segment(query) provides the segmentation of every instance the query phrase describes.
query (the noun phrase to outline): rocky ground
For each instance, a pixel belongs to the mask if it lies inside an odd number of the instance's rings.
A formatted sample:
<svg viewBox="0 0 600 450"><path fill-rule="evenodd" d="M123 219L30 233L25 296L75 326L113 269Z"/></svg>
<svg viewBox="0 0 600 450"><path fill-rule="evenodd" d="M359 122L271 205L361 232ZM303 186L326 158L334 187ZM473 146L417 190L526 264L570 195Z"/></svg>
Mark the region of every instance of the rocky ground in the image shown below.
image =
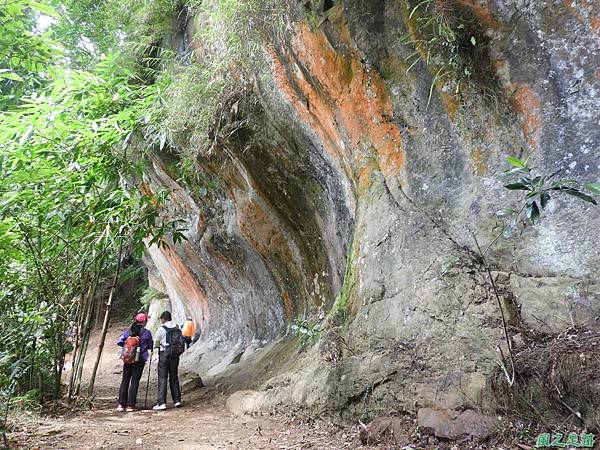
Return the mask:
<svg viewBox="0 0 600 450"><path fill-rule="evenodd" d="M25 421L9 436L11 448L46 449L94 449L98 448L123 449L137 448L158 449L281 449L314 448L324 449L361 448L357 429L344 429L325 423L302 424L271 417L234 417L222 407L201 395L194 395L184 408L168 410L164 412L141 411L134 413L118 413L112 410L112 403L105 399L93 410L74 415Z"/></svg>
<svg viewBox="0 0 600 450"><path fill-rule="evenodd" d="M196 383L189 383L183 376L184 407L179 409L171 408L166 411L158 412L143 409L147 375L145 370L138 396L138 411L134 413L122 413L115 411L116 397L121 375L120 361L113 345L122 329L122 324L110 329L102 359L93 408L89 410L78 409L74 411L64 405L59 405L53 417L40 417L24 414L12 418L13 431L8 434L9 448L46 449L91 449L95 448L118 449L142 448L151 449L274 449L317 448L322 449L361 448L358 427L343 428L323 421L309 423L284 417L274 417L269 415L236 417L225 409L225 399L210 387L198 388ZM147 407L152 408L156 394L156 362L153 361ZM96 348L98 341L94 338L90 341L91 348ZM94 353L90 352L88 364L94 360Z"/></svg>
<svg viewBox="0 0 600 450"><path fill-rule="evenodd" d="M360 421L353 424L340 424L328 419L311 418L300 412L281 411L270 413L238 416L226 409L226 397L219 392L216 386L199 387L198 379L183 374L184 407L160 412L143 409L146 384L146 371L140 387L138 402L139 411L132 413L115 412L115 398L120 378L120 362L111 343L116 340L122 326L118 325L109 331L107 342L101 363L96 395L91 410L57 404L52 414L41 417L29 414L22 414L11 418L12 430L8 434L9 448L30 449L133 449L137 448L156 449L339 449L347 448L358 449L485 449L532 448L533 436L524 429L517 430L508 420L500 424L507 432L495 432L481 437L478 441L472 438L448 440L438 439L429 433L455 433L459 427L476 428L478 420L465 413L449 420L433 410L421 412L419 419L410 416L382 417L367 425ZM148 409L153 405L155 396L156 363L153 363L148 400ZM96 348L97 342L94 337L90 348ZM90 366L94 358L92 353L89 360Z"/></svg>
<svg viewBox="0 0 600 450"><path fill-rule="evenodd" d="M93 410L48 418L21 417L16 422L13 432L9 433L9 448L30 449L131 449L139 448L154 449L388 449L416 450L420 449L437 450L497 449L532 449L535 437L525 434L518 438L515 429L491 436L479 443L468 440L446 441L419 432L415 422L409 418L379 418L367 427L359 423L353 426L341 426L325 420L310 421L283 415L262 415L237 417L228 412L219 399L209 397L205 388L189 396L185 407L162 412L140 411L133 413L118 413L113 410L112 398L102 397Z"/></svg>

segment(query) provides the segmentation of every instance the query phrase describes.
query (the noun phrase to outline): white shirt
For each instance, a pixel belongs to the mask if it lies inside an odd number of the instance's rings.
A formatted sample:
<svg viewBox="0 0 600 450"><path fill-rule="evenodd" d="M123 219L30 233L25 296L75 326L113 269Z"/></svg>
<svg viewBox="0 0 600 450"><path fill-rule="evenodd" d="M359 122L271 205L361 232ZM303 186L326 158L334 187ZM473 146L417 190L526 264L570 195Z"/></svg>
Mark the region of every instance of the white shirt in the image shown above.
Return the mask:
<svg viewBox="0 0 600 450"><path fill-rule="evenodd" d="M166 331L163 327L172 328L179 326L173 321L168 321L161 325L158 329L155 339L155 347L160 347L160 351L164 351L168 345L166 340L167 336Z"/></svg>

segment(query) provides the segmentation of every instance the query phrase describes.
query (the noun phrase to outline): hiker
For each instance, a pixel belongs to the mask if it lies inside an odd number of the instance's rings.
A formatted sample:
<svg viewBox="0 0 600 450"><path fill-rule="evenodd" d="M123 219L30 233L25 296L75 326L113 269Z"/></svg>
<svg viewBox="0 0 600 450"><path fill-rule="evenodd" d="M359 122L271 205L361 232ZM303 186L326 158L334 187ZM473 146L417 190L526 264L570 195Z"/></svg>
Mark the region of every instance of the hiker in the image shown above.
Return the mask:
<svg viewBox="0 0 600 450"><path fill-rule="evenodd" d="M180 356L184 350L185 343L179 326L172 321L172 317L170 311L163 311L160 316L160 321L162 325L157 332L155 346L159 348L158 381L158 394L157 403L152 410L166 410L167 380L168 378L172 398L175 407L181 407L181 392L178 375L178 369Z"/></svg>
<svg viewBox="0 0 600 450"><path fill-rule="evenodd" d="M185 322L182 328L182 333L185 343L185 347L187 351L192 344L192 340L195 335L195 324L192 318L188 317Z"/></svg>
<svg viewBox="0 0 600 450"><path fill-rule="evenodd" d="M140 312L135 316L132 324L121 335L116 345L123 347L121 358L123 361L123 369L122 380L119 391L117 411L122 411L133 412L136 408L136 399L140 381L144 368L145 364L149 357L148 351L153 349L153 340L151 332L145 328L148 318L146 313Z"/></svg>

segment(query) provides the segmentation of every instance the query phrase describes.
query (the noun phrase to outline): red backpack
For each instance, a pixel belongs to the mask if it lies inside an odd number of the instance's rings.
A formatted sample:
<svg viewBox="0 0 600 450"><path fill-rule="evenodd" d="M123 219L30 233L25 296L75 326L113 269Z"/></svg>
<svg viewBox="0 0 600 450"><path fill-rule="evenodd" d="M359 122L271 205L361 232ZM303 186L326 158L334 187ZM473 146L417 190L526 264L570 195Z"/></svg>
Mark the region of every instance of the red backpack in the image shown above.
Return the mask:
<svg viewBox="0 0 600 450"><path fill-rule="evenodd" d="M125 364L133 364L137 362L139 353L138 352L140 341L139 336L129 336L125 341L122 353L121 358Z"/></svg>

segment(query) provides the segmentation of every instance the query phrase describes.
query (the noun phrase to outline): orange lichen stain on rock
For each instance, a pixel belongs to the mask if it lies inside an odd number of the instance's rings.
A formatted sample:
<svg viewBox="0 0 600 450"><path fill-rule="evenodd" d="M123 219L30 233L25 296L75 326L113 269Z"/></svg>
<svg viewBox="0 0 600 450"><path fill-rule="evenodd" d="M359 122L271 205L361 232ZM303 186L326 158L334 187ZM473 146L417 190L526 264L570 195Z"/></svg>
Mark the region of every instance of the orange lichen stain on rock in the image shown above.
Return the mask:
<svg viewBox="0 0 600 450"><path fill-rule="evenodd" d="M593 32L599 35L600 35L600 16L593 16L590 20L590 25Z"/></svg>
<svg viewBox="0 0 600 450"><path fill-rule="evenodd" d="M250 195L242 191L238 191L234 194L236 206L236 219L241 232L244 236L263 257L267 258L275 252L279 253L282 259L287 261L291 260L292 256L287 240L280 229L271 216L257 201L253 201Z"/></svg>
<svg viewBox="0 0 600 450"><path fill-rule="evenodd" d="M283 291L282 296L282 300L286 317L289 321L290 320L292 319L293 309L292 302L290 297L287 291Z"/></svg>
<svg viewBox="0 0 600 450"><path fill-rule="evenodd" d="M474 165L474 171L476 175L481 176L485 175L487 171L487 165L483 151L479 148L475 148L471 153L471 157Z"/></svg>
<svg viewBox="0 0 600 450"><path fill-rule="evenodd" d="M531 88L527 86L514 83L513 86L514 91L512 100L516 112L521 116L522 122L522 129L525 137L528 143L533 149L537 149L539 137L541 132L541 105L539 99Z"/></svg>
<svg viewBox="0 0 600 450"><path fill-rule="evenodd" d="M357 186L359 195L367 192L372 183L371 175L373 174L373 171L379 168L378 162L375 159L371 158L367 162L363 163L359 169Z"/></svg>
<svg viewBox="0 0 600 450"><path fill-rule="evenodd" d="M563 5L565 8L567 12L568 12L579 20L582 21L583 18L579 12L571 5L572 1L573 0L563 0Z"/></svg>
<svg viewBox="0 0 600 450"><path fill-rule="evenodd" d="M492 61L492 69L494 74L497 78L500 86L506 89L511 87L509 66L508 61L504 59L496 59Z"/></svg>
<svg viewBox="0 0 600 450"><path fill-rule="evenodd" d="M508 62L504 59L496 59L492 61L492 66L495 73L500 73L507 70L508 64Z"/></svg>
<svg viewBox="0 0 600 450"><path fill-rule="evenodd" d="M374 152L384 175L399 175L404 166L404 153L400 131L393 120L393 111L384 82L376 71L365 69L358 57L351 53L347 55L336 52L321 31L312 32L306 24L300 24L291 48L303 70L299 68L289 54L284 62L273 56L273 62L277 81L281 89L294 105L300 116L319 136L329 154L338 160L349 178L356 181L365 153ZM292 69L286 72L286 65Z"/></svg>
<svg viewBox="0 0 600 450"><path fill-rule="evenodd" d="M150 202L153 206L157 206L158 204L158 200L159 199L155 198L155 194L152 189L149 183L143 182L139 184L139 188L143 195L147 197L150 201Z"/></svg>
<svg viewBox="0 0 600 450"><path fill-rule="evenodd" d="M480 23L493 30L496 31L501 29L501 25L494 17L492 12L486 2L479 0L459 0L459 4L463 6L471 9L473 13Z"/></svg>
<svg viewBox="0 0 600 450"><path fill-rule="evenodd" d="M300 284L304 278L302 274L302 260L294 251L292 247L293 243L284 234L279 225L262 205L245 192L237 191L234 194L236 206L236 217L239 228L242 234L258 253L266 260L271 260L275 255L280 263L287 262L287 266L297 267L299 273L294 272L290 274ZM282 295L283 305L289 320L292 316L294 311L293 301L285 291ZM288 285L290 280L286 280L285 270L276 270L271 272L280 287Z"/></svg>
<svg viewBox="0 0 600 450"><path fill-rule="evenodd" d="M448 94L444 92L441 93L441 98L443 102L445 108L451 120L454 121L459 108L459 104L457 98L457 96ZM438 86L441 92L441 86Z"/></svg>
<svg viewBox="0 0 600 450"><path fill-rule="evenodd" d="M567 12L576 18L582 23L589 26L592 32L600 36L600 18L597 12L591 14L592 16L589 20L589 25L588 22L587 15L584 15L573 6L572 7L573 0L563 0L563 4ZM591 3L593 8L597 7L598 3L596 0L595 4ZM590 12L588 9L588 13Z"/></svg>
<svg viewBox="0 0 600 450"><path fill-rule="evenodd" d="M202 230L206 229L207 223L206 214L204 210L202 208L199 212L198 217L196 224L196 231L200 234L202 234Z"/></svg>
<svg viewBox="0 0 600 450"><path fill-rule="evenodd" d="M153 197L154 195L154 193L148 183L144 182L142 182L139 187L141 192L146 196L149 197Z"/></svg>
<svg viewBox="0 0 600 450"><path fill-rule="evenodd" d="M209 318L209 307L206 295L203 289L199 284L190 270L176 251L171 247L166 247L158 248L153 246L148 248L154 263L159 271L170 296L174 294L192 310L201 313L201 317L195 317L201 321L205 327L208 322ZM186 242L181 245L189 245Z"/></svg>
<svg viewBox="0 0 600 450"><path fill-rule="evenodd" d="M405 3L401 1L401 5L408 31L408 33L415 48L423 61L427 61L429 58L429 52L423 43L424 41L423 37L419 34L416 24L416 16L411 16L411 11L407 8ZM453 96L442 91L445 83L441 80L436 80L435 85L436 89L439 93L444 107L448 113L450 120L455 120L459 105L455 96ZM431 74L438 72L441 68L438 66L432 66L428 68Z"/></svg>

